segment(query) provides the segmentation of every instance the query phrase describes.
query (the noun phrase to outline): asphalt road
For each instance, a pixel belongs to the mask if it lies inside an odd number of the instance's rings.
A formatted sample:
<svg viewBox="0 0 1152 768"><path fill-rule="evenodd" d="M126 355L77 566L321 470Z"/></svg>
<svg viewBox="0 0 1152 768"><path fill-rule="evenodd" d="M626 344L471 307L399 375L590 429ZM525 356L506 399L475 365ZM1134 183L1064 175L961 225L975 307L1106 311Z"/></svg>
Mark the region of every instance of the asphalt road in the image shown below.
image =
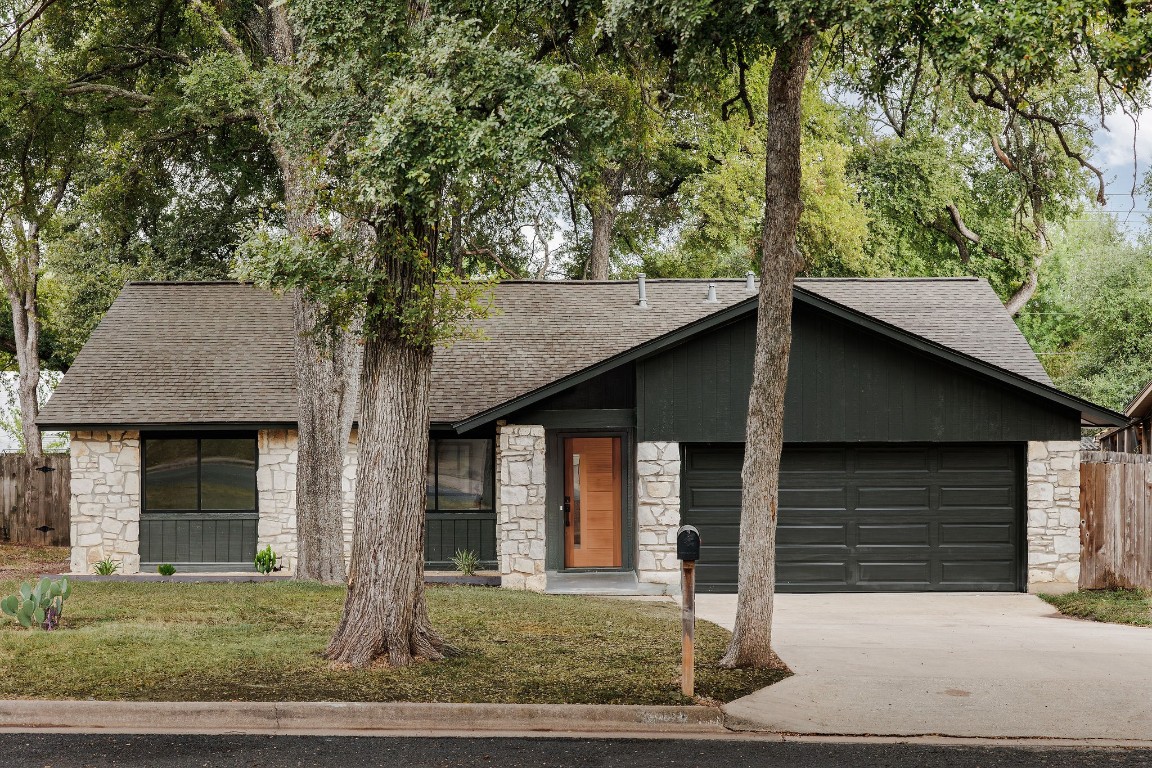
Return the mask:
<svg viewBox="0 0 1152 768"><path fill-rule="evenodd" d="M778 743L737 739L715 740L642 740L530 738L431 738L151 735L73 735L0 733L0 765L24 768L82 768L112 766L151 768L283 768L326 767L481 768L488 765L503 768L663 768L687 766L716 766L720 768L834 768L861 766L872 768L997 768L1015 766L1054 768L1087 768L1152 766L1152 750L934 746L898 744Z"/></svg>

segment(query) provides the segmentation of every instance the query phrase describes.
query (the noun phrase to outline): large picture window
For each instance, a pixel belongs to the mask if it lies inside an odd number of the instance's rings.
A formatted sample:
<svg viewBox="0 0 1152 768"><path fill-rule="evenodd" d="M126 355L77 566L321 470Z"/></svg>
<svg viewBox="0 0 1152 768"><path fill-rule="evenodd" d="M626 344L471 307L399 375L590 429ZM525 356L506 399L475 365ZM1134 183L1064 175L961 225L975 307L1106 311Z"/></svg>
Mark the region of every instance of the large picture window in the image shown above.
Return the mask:
<svg viewBox="0 0 1152 768"><path fill-rule="evenodd" d="M167 512L256 511L256 492L257 444L254 436L215 435L199 437L145 437L143 443L143 503L145 512Z"/></svg>
<svg viewBox="0 0 1152 768"><path fill-rule="evenodd" d="M493 509L494 482L492 461L493 445L492 440L459 439L433 439L430 446L427 479L427 510L439 512L464 512L487 511Z"/></svg>

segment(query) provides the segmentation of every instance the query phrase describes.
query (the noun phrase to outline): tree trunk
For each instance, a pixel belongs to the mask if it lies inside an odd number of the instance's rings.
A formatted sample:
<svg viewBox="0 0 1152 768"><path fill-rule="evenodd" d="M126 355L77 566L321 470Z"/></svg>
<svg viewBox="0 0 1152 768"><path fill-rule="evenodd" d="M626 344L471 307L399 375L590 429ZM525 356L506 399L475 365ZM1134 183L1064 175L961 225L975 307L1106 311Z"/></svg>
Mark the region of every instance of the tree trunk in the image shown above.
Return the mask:
<svg viewBox="0 0 1152 768"><path fill-rule="evenodd" d="M351 576L342 619L325 652L331 662L363 668L382 656L393 666L405 666L417 659L441 659L446 645L431 627L423 588L426 462L429 444L428 425L432 351L407 345L398 334L373 333L365 343L359 427L359 456Z"/></svg>
<svg viewBox="0 0 1152 768"><path fill-rule="evenodd" d="M20 518L32 521L31 511L38 505L39 485L38 468L44 464L42 437L36 423L39 411L38 388L41 374L39 352L40 321L38 315L39 226L33 224L28 228L22 217L12 216L15 246L12 261L3 267L3 281L12 319L15 347L15 355L18 367L17 396L21 419L21 436L24 447L24 486L21 502L24 513ZM43 539L27 526L14 525L10 533L15 543L40 543Z"/></svg>
<svg viewBox="0 0 1152 768"><path fill-rule="evenodd" d="M358 393L361 347L353 335L343 330L318 327L321 309L298 293L294 297L294 350L297 385L297 414L298 446L296 480L296 500L298 551L294 574L297 579L317 580L326 583L342 583L346 578L343 529L343 472ZM303 172L282 147L278 157L285 190L286 227L292 236L307 237L308 230L318 225L312 196Z"/></svg>
<svg viewBox="0 0 1152 768"><path fill-rule="evenodd" d="M602 198L596 200L588 206L592 222L592 236L586 272L586 279L604 281L609 279L611 251L615 224L622 198L623 174L621 170L609 170L601 173Z"/></svg>
<svg viewBox="0 0 1152 768"><path fill-rule="evenodd" d="M298 456L296 476L296 509L298 548L295 578L342 584L346 579L344 544L343 470L357 398L361 347L348 332L317 330L318 309L297 292L294 298L295 341L294 346L298 394Z"/></svg>
<svg viewBox="0 0 1152 768"><path fill-rule="evenodd" d="M361 349L354 335L343 330L318 327L322 309L298 293L294 297L294 349L297 386L297 426L296 511L298 550L294 577L328 583L343 583L346 577L343 540L343 472L357 400ZM291 237L308 238L321 224L306 158L300 157L284 144L277 130L273 105L268 104L259 121L270 142L284 187L285 225ZM282 67L295 64L295 36L285 8L282 4L270 8L271 32L264 51Z"/></svg>
<svg viewBox="0 0 1152 768"><path fill-rule="evenodd" d="M778 48L771 72L768 91L766 159L766 193L760 269L761 277L754 362L747 423L741 511L737 613L734 632L720 666L728 667L760 667L772 664L771 637L775 581L775 553L780 458L783 442L783 416L792 330L792 294L794 278L803 265L795 240L802 207L800 193L801 98L815 37L807 34Z"/></svg>

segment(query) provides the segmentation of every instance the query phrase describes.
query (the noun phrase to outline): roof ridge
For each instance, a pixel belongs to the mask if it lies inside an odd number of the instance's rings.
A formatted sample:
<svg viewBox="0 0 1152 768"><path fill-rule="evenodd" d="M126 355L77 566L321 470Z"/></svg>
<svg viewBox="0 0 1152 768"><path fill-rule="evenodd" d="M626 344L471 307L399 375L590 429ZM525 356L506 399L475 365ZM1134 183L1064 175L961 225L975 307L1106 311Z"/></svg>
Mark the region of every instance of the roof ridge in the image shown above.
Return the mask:
<svg viewBox="0 0 1152 768"><path fill-rule="evenodd" d="M173 280L139 281L133 280L128 282L127 285L148 287L157 286L220 286L225 285L248 286L252 286L255 284L251 281L229 280L210 281L208 280Z"/></svg>
<svg viewBox="0 0 1152 768"><path fill-rule="evenodd" d="M622 285L635 286L636 282L635 278L612 280L553 280L524 278L526 279L510 279L498 281L498 285L519 284L561 285L576 286L613 285ZM727 282L744 284L746 278L645 278L646 284L659 283L694 283Z"/></svg>
<svg viewBox="0 0 1152 768"><path fill-rule="evenodd" d="M903 277L797 277L796 281L813 282L933 282L979 282L985 278L975 276L907 276Z"/></svg>

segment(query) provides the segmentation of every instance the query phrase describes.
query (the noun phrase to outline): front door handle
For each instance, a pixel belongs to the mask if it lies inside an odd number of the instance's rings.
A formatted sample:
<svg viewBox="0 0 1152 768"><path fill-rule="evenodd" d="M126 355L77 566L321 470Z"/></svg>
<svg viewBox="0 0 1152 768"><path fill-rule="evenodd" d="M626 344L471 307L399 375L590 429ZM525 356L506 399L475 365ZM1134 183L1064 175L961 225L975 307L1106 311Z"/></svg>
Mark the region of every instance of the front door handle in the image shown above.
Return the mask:
<svg viewBox="0 0 1152 768"><path fill-rule="evenodd" d="M570 497L566 496L564 498L564 502L561 507L562 512L564 516L564 523L565 527L571 527L571 506Z"/></svg>

